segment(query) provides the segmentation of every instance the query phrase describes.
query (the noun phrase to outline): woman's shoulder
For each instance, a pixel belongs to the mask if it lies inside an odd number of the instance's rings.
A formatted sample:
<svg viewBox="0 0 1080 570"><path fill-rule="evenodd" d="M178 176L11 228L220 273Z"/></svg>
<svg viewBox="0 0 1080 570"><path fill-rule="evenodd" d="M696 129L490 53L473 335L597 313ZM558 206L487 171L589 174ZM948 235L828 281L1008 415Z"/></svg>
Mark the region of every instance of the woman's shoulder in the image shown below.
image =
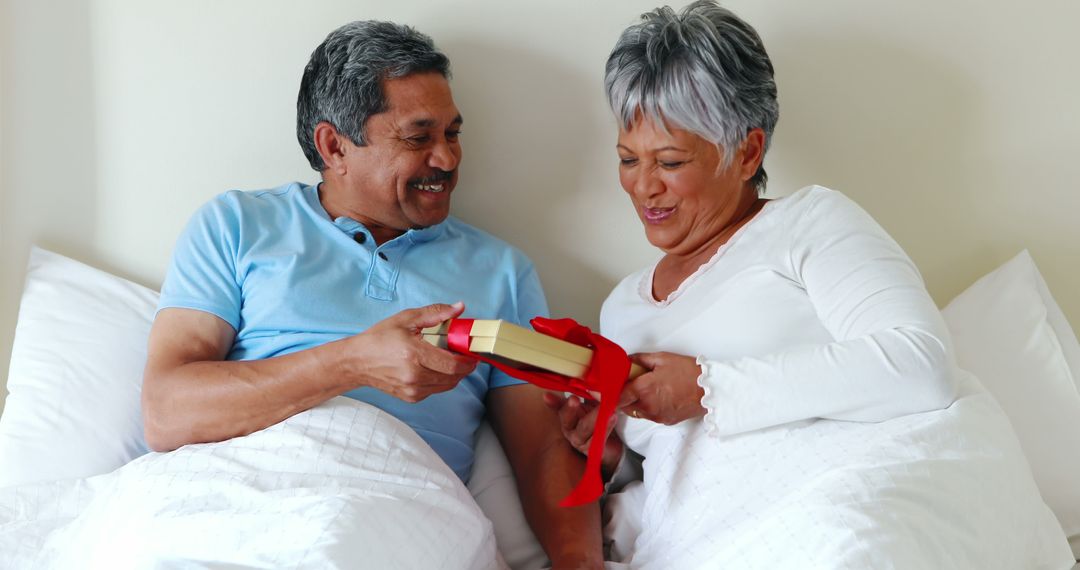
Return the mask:
<svg viewBox="0 0 1080 570"><path fill-rule="evenodd" d="M778 222L786 227L813 226L824 219L834 223L844 220L865 220L871 216L855 201L842 192L819 185L811 185L802 188L786 196L773 200L773 210L783 212Z"/></svg>
<svg viewBox="0 0 1080 570"><path fill-rule="evenodd" d="M781 205L790 210L798 210L802 211L824 207L837 206L843 204L855 204L852 200L841 192L821 185L810 185L799 189L786 196L775 199L776 205Z"/></svg>

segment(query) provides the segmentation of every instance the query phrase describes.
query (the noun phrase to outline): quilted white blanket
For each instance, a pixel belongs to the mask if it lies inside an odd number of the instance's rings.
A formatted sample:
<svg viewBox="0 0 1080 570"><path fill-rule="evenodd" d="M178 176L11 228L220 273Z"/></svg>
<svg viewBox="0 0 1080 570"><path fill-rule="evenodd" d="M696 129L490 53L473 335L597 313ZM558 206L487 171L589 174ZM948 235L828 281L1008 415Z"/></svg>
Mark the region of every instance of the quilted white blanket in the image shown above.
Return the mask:
<svg viewBox="0 0 1080 570"><path fill-rule="evenodd" d="M1068 569L1075 564L1060 525L1042 501L1010 424L996 402L969 376L963 383L961 396L949 409L902 417L876 424L833 421L803 422L721 439L707 435L699 422L653 428L670 454L645 458L645 484L637 483L610 500L609 538L614 538L616 557L634 568L690 570L700 568L774 569L779 568L836 569Z"/></svg>
<svg viewBox="0 0 1080 570"><path fill-rule="evenodd" d="M1068 569L1074 564L1059 525L1042 502L1006 418L989 395L968 382L962 397L950 409L873 424L821 421L790 425L719 441L693 429L656 427L687 441L672 455L647 460L648 488L637 484L611 500L616 555L629 564L611 563L608 568L1026 568ZM266 430L222 443L187 446L169 454L148 454L105 476L0 489L0 568L296 568L471 569L505 568L489 522L462 483L412 430L393 417L352 399L338 398Z"/></svg>
<svg viewBox="0 0 1080 570"><path fill-rule="evenodd" d="M112 473L87 479L63 481L0 490L0 568L283 568L476 569L503 568L489 522L459 479L409 427L382 411L347 398L337 398L268 429L223 443L190 445L168 454L150 453Z"/></svg>

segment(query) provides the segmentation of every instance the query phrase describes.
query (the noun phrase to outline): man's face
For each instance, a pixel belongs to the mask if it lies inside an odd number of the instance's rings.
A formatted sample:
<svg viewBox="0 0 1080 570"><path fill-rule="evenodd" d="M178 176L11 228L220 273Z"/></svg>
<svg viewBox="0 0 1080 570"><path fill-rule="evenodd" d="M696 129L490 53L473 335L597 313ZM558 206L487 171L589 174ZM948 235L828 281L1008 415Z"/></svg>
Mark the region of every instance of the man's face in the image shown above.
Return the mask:
<svg viewBox="0 0 1080 570"><path fill-rule="evenodd" d="M411 228L425 227L441 223L449 214L450 196L457 182L457 169L461 159L461 149L458 141L462 119L453 99L448 81L439 73L423 73L383 81L383 89L389 107L387 111L372 116L368 119L365 130L367 146L358 146L345 142L347 172L344 178L348 199L355 207L350 209L363 213L361 222L403 232Z"/></svg>

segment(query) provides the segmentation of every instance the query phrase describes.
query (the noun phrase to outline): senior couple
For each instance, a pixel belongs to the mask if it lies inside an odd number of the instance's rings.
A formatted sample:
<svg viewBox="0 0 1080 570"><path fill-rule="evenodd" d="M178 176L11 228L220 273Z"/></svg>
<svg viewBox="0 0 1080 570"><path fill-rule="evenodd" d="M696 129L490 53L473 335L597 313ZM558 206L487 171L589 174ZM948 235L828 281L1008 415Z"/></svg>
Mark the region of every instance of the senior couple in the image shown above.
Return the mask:
<svg viewBox="0 0 1080 570"><path fill-rule="evenodd" d="M680 11L658 8L624 31L607 60L604 87L618 126L616 149L620 182L649 242L664 253L658 262L623 279L602 306L600 332L625 348L648 372L627 383L604 459L607 473L625 474L637 456L645 457L643 479L628 483L622 500L609 500L604 529L598 503L565 509L557 506L580 476L597 413L593 405L542 390L421 340L420 329L460 315L522 323L548 310L537 274L528 258L501 241L448 215L462 155L460 133L463 120L451 96L449 62L428 37L406 26L383 22L353 22L334 31L315 49L303 73L297 106L297 138L320 183L220 195L198 210L178 240L151 333L143 394L146 439L159 452L253 433L341 394L377 406L411 426L464 481L471 472L475 431L487 415L516 474L525 515L555 568L602 568L604 534L617 543L610 556L629 561L665 517L680 517L676 503L650 511L656 520L642 522L640 505L668 492L659 484L685 469L709 471L679 453L692 442L711 437L715 444L760 429L818 418L872 422L948 406L954 397L945 327L912 262L868 214L838 192L811 186L780 199L766 200L763 160L779 115L772 64L756 31L734 14L710 1L698 1Z"/></svg>

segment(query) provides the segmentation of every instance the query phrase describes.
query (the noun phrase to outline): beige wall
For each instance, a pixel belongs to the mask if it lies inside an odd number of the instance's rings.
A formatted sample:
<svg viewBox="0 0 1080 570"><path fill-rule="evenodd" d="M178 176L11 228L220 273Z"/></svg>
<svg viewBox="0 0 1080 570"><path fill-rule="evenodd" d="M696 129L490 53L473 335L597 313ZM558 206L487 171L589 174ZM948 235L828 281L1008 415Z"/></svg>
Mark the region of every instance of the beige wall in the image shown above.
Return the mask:
<svg viewBox="0 0 1080 570"><path fill-rule="evenodd" d="M293 121L299 74L310 52L332 27L356 18L381 18L410 23L432 36L453 60L455 97L465 117L465 158L454 213L517 244L536 260L554 311L595 325L600 302L619 278L655 258L616 182L613 125L602 99L602 65L619 31L656 0L419 2L338 1L311 3L257 0L171 2L0 0L0 256L0 368L5 370L28 247L34 242L157 288L174 240L192 210L226 188L264 188L290 180L315 181L294 140ZM1014 3L983 1L866 3L854 0L728 2L760 30L777 67L782 116L768 164L775 195L815 182L844 191L868 208L913 256L940 304L1022 248L1029 247L1073 324L1080 322L1080 225L1070 220L1080 212L1080 96L1080 37L1070 29L1080 18L1080 4L1072 0Z"/></svg>

